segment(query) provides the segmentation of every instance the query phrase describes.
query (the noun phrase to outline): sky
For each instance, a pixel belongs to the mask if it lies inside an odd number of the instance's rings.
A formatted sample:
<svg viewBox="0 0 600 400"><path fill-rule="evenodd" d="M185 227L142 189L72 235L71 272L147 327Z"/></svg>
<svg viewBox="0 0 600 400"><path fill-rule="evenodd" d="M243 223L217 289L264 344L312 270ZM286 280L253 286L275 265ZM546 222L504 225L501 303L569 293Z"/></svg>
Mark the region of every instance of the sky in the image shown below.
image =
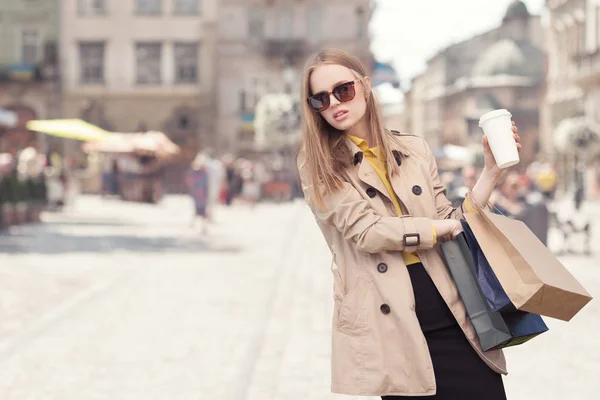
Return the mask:
<svg viewBox="0 0 600 400"><path fill-rule="evenodd" d="M410 84L410 79L424 70L427 59L436 54L440 50L449 45L494 28L500 24L508 6L513 0L376 0L377 6L371 22L372 49L378 61L391 62L406 89ZM530 12L534 14L541 14L545 0L524 0Z"/></svg>

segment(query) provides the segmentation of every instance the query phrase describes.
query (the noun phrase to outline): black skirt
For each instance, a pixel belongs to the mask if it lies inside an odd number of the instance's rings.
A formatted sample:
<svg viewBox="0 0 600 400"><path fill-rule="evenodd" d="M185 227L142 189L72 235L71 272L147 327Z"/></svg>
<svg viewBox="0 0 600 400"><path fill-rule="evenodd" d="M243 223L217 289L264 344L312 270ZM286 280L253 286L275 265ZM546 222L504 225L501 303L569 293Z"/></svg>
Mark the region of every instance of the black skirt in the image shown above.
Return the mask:
<svg viewBox="0 0 600 400"><path fill-rule="evenodd" d="M501 375L492 370L479 356L468 341L422 264L421 263L408 266L416 301L416 313L428 345L434 368L437 390L434 396L417 397L409 396L385 396L381 399L405 399L484 400L507 400Z"/></svg>

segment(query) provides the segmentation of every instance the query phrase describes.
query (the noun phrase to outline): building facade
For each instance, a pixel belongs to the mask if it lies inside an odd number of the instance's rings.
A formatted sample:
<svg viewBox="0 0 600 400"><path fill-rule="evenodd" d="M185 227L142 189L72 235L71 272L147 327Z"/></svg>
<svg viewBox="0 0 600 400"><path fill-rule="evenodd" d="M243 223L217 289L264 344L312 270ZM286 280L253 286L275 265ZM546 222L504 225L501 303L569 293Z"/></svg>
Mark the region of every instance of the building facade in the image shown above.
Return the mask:
<svg viewBox="0 0 600 400"><path fill-rule="evenodd" d="M546 134L544 142L544 150L551 155L560 178L559 182L561 191L575 191L579 190L600 192L597 184L587 185L584 182L594 175L594 168L589 168L597 157L595 145L600 134L600 114L597 110L599 99L600 56L598 57L600 6L597 0L546 0L546 6L549 12L548 37L548 47L549 63L547 81L547 94L544 105L544 130Z"/></svg>
<svg viewBox="0 0 600 400"><path fill-rule="evenodd" d="M7 152L14 154L28 146L33 146L44 152L47 146L46 138L24 128L27 121L36 118L54 118L60 115L61 106L58 64L58 49L57 45L59 28L59 0L39 0L34 2L7 0L0 0L0 108L16 112L18 119L16 126L0 128L0 153Z"/></svg>
<svg viewBox="0 0 600 400"><path fill-rule="evenodd" d="M584 93L583 106L586 125L584 135L590 139L588 143L584 143L585 151L582 155L584 159L586 175L584 180L585 184L584 190L589 197L600 198L600 0L588 0L585 5L584 39L581 46L582 50L576 57L577 65L576 82Z"/></svg>
<svg viewBox="0 0 600 400"><path fill-rule="evenodd" d="M315 0L296 1L290 0L220 0L219 39L217 50L218 88L218 135L220 148L243 153L256 147L256 134L254 126L256 107L262 98L271 94L287 94L297 101L301 84L303 66L309 55L315 54L324 47L337 47L356 55L369 66L373 65L368 28L374 4L373 0L333 0L326 2ZM279 129L280 135L297 135L297 123ZM270 144L283 142L272 137L265 141L268 149Z"/></svg>
<svg viewBox="0 0 600 400"><path fill-rule="evenodd" d="M585 34L583 46L583 51L577 56L577 82L583 89L585 93L584 107L585 113L592 121L600 124L600 0L588 0L586 5L585 20Z"/></svg>
<svg viewBox="0 0 600 400"><path fill-rule="evenodd" d="M406 124L409 131L424 137L434 149L449 144L471 147L473 152L481 152L481 130L478 126L479 117L489 111L502 108L508 109L513 115L513 119L518 122L524 148L518 168L525 168L534 159L539 146L538 139L540 120L539 105L544 95L545 56L543 51L544 41L543 31L539 16L531 15L523 2L511 0L501 23L497 28L445 48L428 61L426 70L412 81L412 86L406 95Z"/></svg>
<svg viewBox="0 0 600 400"><path fill-rule="evenodd" d="M218 0L62 0L61 52L63 103L63 116L67 118L80 118L111 131L124 132L155 130L162 131L183 149L179 164L167 170L167 190L183 190L182 178L184 169L200 149L214 145L216 140L215 108L216 66L215 59Z"/></svg>

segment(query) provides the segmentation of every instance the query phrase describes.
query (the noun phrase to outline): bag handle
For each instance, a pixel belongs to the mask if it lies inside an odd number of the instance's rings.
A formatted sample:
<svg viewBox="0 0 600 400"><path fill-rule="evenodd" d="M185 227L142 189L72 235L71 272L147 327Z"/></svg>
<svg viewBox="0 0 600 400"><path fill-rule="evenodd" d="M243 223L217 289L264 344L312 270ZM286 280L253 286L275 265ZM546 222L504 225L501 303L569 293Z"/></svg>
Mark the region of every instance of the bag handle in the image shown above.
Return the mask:
<svg viewBox="0 0 600 400"><path fill-rule="evenodd" d="M469 200L470 204L480 213L483 213L485 210L483 206L479 203L477 199L473 196L472 191L467 192L467 193L465 198ZM501 210L500 210L492 204L491 204L489 200L488 201L486 205L489 209L493 211L497 211L500 215L505 216L507 215L503 214Z"/></svg>

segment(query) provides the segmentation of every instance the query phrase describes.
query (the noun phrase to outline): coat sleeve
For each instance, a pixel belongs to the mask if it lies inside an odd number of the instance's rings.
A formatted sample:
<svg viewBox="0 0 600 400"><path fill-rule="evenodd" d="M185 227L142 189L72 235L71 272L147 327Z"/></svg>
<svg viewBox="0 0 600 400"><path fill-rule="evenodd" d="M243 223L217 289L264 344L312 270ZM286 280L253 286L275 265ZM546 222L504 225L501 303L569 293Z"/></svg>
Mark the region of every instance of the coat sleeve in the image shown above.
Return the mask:
<svg viewBox="0 0 600 400"><path fill-rule="evenodd" d="M446 195L447 189L441 182L438 171L437 163L433 154L428 144L423 139L423 145L424 143L426 157L429 162L430 171L437 214L440 219L463 219L464 213L474 211L470 205L469 201L465 199L459 208L454 208L451 202L447 199Z"/></svg>
<svg viewBox="0 0 600 400"><path fill-rule="evenodd" d="M371 207L368 201L361 196L360 192L349 183L345 182L342 187L334 193L324 194L324 203L321 207L313 201L314 190L320 190L324 193L323 188L312 188L310 175L300 155L298 162L298 166L302 188L305 198L317 221L335 227L343 236L345 240L353 241L361 252L378 253L385 251L413 251L431 249L434 245L434 234L430 218L405 216L399 217L379 216Z"/></svg>

